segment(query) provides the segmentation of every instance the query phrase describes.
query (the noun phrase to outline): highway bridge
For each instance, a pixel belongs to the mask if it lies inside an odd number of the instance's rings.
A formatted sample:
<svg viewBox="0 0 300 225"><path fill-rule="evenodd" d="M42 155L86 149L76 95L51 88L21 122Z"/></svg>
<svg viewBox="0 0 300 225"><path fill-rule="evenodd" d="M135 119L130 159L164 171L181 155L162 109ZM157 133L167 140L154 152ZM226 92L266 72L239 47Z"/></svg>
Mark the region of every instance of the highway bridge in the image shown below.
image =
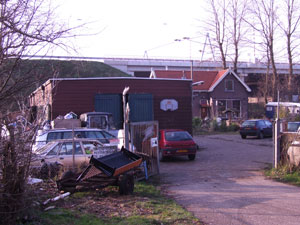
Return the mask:
<svg viewBox="0 0 300 225"><path fill-rule="evenodd" d="M134 76L145 77L150 75L151 69L156 70L178 70L187 71L192 69L196 71L197 70L202 70L207 71L218 70L222 68L221 62L204 61L194 60L165 59L155 59L133 58L102 58L103 62L109 65ZM238 65L238 73L242 78L251 74L265 74L267 70L267 66L266 63L256 62L257 63L247 62L239 62ZM288 74L288 63L277 63L276 66L279 74ZM294 67L294 74L300 75L300 64L296 64ZM229 68L233 64L228 63Z"/></svg>

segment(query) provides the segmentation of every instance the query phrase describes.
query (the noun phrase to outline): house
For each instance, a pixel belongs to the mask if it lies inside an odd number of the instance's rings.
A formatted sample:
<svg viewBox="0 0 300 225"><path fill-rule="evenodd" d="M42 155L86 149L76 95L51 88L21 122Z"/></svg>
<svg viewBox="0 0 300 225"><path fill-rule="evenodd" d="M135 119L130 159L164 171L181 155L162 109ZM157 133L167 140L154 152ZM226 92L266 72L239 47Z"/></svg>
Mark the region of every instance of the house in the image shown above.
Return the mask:
<svg viewBox="0 0 300 225"><path fill-rule="evenodd" d="M46 116L39 121L55 119L58 115L64 115L72 111L78 115L87 112L108 112L112 113L116 128L121 129L123 125L123 107L122 94L125 87L130 87L127 97L129 103L130 109L129 117L131 122L150 121L158 121L160 129L173 128L183 129L192 133L192 80L186 80L153 79L147 78L125 77L94 77L92 78L62 78L50 79L30 95L30 105L38 117L46 111Z"/></svg>
<svg viewBox="0 0 300 225"><path fill-rule="evenodd" d="M226 70L216 71L192 71L192 75L190 71L155 70L150 73L150 78L155 79L168 79L172 80L185 79L191 79L193 83L193 116L201 117L203 120L205 117L214 118L219 117L233 119L248 119L248 96L251 90L230 68Z"/></svg>

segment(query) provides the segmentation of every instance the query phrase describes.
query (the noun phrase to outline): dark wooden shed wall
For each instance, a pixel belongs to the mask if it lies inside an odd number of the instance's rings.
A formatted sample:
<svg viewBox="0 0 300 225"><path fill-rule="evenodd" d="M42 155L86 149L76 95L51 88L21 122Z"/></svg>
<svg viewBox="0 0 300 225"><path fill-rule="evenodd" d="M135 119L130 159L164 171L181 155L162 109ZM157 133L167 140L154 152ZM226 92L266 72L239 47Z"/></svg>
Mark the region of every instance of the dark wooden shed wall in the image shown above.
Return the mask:
<svg viewBox="0 0 300 225"><path fill-rule="evenodd" d="M69 112L72 111L79 115L79 114L90 111L94 111L94 99L96 94L103 94L107 93L112 94L121 94L126 86L130 87L129 93L151 93L153 96L153 100L154 120L159 121L159 125L161 129L166 128L179 128L187 130L192 134L192 96L191 81L172 80L154 79L89 79L67 80L60 80L53 91L52 119L57 117L59 115L64 115ZM160 109L160 101L164 99L174 99L178 101L178 110L166 112Z"/></svg>

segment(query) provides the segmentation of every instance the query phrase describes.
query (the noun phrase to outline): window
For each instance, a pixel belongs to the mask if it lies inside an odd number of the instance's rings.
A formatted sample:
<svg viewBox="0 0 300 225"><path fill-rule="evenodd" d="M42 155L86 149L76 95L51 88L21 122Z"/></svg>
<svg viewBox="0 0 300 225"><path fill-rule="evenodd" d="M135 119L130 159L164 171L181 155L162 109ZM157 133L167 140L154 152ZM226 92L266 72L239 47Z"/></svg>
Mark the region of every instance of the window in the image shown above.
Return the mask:
<svg viewBox="0 0 300 225"><path fill-rule="evenodd" d="M189 134L188 132L184 131L176 131L172 132L170 131L165 133L165 137L166 141L178 141L191 140L192 138Z"/></svg>
<svg viewBox="0 0 300 225"><path fill-rule="evenodd" d="M265 122L263 121L258 121L258 126L261 128L265 128L266 126Z"/></svg>
<svg viewBox="0 0 300 225"><path fill-rule="evenodd" d="M62 144L61 149L59 155L72 155L73 149L73 143L71 142L67 142ZM80 155L84 153L82 152L80 144L77 142L75 142L75 155Z"/></svg>
<svg viewBox="0 0 300 225"><path fill-rule="evenodd" d="M102 145L101 145L96 142L82 142L84 149L86 154L94 154L95 151L98 151L102 149Z"/></svg>
<svg viewBox="0 0 300 225"><path fill-rule="evenodd" d="M47 142L54 140L61 139L62 132L61 134L61 132L50 132L47 137Z"/></svg>
<svg viewBox="0 0 300 225"><path fill-rule="evenodd" d="M234 90L234 84L233 80L225 80L225 91L228 92L233 92Z"/></svg>
<svg viewBox="0 0 300 225"><path fill-rule="evenodd" d="M63 135L62 139L72 139L72 134L73 136L72 132L73 133L72 131L65 131L67 132L62 132L62 137Z"/></svg>
<svg viewBox="0 0 300 225"><path fill-rule="evenodd" d="M240 105L241 107L240 100L233 100L232 103L232 107L234 111L235 115L235 117L241 117L241 109Z"/></svg>
<svg viewBox="0 0 300 225"><path fill-rule="evenodd" d="M101 132L97 131L87 131L86 134L86 138L97 139L105 139L105 138Z"/></svg>
<svg viewBox="0 0 300 225"><path fill-rule="evenodd" d="M56 145L53 149L49 151L47 155L57 155L59 149L59 145Z"/></svg>
<svg viewBox="0 0 300 225"><path fill-rule="evenodd" d="M221 117L226 117L225 111L227 107L226 100L218 100L218 116Z"/></svg>

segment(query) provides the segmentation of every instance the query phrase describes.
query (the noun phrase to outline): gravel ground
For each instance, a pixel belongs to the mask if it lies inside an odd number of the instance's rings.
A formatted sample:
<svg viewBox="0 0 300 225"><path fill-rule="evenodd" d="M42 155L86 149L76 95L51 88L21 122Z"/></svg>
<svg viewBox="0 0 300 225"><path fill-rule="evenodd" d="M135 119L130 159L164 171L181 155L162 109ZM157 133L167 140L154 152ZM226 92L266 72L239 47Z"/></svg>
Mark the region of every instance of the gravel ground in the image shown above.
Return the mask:
<svg viewBox="0 0 300 225"><path fill-rule="evenodd" d="M291 225L300 224L300 188L266 179L261 172L268 164L272 163L273 153L272 142L272 138L266 138L261 140L253 138L241 139L239 135L208 135L206 136L196 136L195 140L199 145L201 149L197 154L195 161L189 161L187 157L173 158L161 163L161 178L165 183L165 187L168 194L206 224L227 225L231 224L234 225L239 224L276 225L280 224Z"/></svg>

